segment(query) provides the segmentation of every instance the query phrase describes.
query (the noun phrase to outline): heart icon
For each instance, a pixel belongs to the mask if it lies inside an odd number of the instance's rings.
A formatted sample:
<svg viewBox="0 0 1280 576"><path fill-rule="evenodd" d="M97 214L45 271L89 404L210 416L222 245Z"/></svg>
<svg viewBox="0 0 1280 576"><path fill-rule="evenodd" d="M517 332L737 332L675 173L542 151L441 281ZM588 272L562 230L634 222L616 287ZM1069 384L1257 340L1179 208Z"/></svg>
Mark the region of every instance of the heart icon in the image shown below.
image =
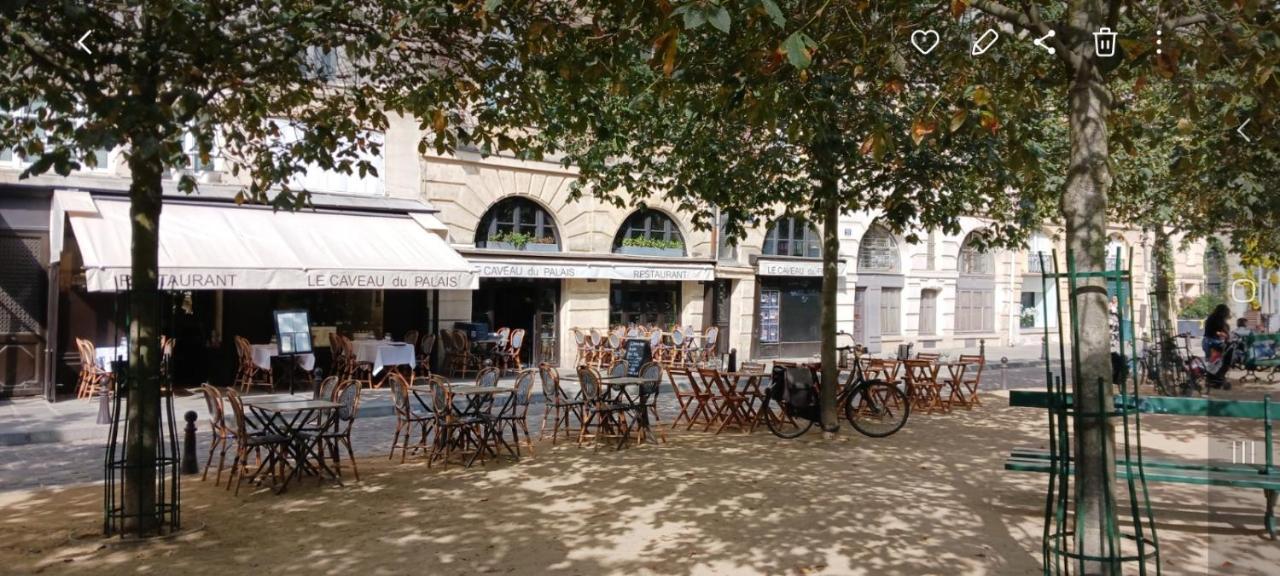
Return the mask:
<svg viewBox="0 0 1280 576"><path fill-rule="evenodd" d="M940 38L939 34L933 30L917 30L912 32L911 39L912 44L922 55L928 55L938 45Z"/></svg>

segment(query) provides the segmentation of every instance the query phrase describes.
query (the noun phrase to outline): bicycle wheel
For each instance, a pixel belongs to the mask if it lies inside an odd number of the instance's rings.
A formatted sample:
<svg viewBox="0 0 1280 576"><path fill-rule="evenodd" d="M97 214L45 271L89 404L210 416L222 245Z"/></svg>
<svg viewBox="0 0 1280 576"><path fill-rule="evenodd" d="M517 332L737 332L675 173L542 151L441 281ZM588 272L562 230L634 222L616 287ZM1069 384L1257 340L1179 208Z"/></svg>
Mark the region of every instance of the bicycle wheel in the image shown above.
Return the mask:
<svg viewBox="0 0 1280 576"><path fill-rule="evenodd" d="M813 421L802 418L794 418L787 414L781 404L773 399L771 395L767 395L761 408L763 418L768 428L775 436L788 439L796 438L808 431L813 426Z"/></svg>
<svg viewBox="0 0 1280 576"><path fill-rule="evenodd" d="M845 416L856 430L868 437L880 438L892 435L904 426L909 416L910 406L907 396L900 388L880 381L871 381L860 385L847 397L844 404Z"/></svg>

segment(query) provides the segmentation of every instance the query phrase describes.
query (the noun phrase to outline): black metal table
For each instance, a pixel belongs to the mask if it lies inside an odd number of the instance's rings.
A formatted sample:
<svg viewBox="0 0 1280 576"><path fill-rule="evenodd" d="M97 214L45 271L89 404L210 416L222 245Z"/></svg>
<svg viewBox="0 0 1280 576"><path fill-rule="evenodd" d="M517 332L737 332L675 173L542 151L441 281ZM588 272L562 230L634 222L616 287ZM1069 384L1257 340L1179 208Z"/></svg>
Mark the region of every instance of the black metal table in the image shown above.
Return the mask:
<svg viewBox="0 0 1280 576"><path fill-rule="evenodd" d="M288 438L288 457L293 460L291 471L276 492L283 493L290 482L304 472L317 474L342 484L341 478L326 464L323 454L316 450L323 432L335 425L340 404L330 401L301 399L248 401L244 403L258 421L260 429L269 434L277 434Z"/></svg>

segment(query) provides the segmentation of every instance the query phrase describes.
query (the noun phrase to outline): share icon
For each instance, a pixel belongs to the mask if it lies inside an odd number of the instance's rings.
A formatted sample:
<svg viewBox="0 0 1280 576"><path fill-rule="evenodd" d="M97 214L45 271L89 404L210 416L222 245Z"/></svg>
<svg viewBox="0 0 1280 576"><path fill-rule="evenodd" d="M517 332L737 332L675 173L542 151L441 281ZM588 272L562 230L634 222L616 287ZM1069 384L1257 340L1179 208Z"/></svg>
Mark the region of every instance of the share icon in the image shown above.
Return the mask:
<svg viewBox="0 0 1280 576"><path fill-rule="evenodd" d="M1056 34L1054 30L1050 30L1042 37L1038 38L1033 41L1033 44L1047 50L1051 55L1056 53L1056 49L1045 44L1046 40L1053 38Z"/></svg>

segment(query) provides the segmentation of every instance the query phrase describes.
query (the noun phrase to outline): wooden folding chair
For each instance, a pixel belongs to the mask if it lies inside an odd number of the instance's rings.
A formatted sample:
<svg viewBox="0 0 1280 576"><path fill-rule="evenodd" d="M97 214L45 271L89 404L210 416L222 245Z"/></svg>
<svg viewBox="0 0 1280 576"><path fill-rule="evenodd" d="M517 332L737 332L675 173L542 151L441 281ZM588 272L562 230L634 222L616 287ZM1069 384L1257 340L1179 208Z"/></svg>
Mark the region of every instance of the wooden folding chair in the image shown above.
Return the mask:
<svg viewBox="0 0 1280 576"><path fill-rule="evenodd" d="M947 408L941 398L941 385L938 381L938 374L939 366L926 360L916 359L904 361L904 378L907 384L908 394L913 400L915 410L922 410L926 413L941 412L946 412Z"/></svg>
<svg viewBox="0 0 1280 576"><path fill-rule="evenodd" d="M723 376L718 369L698 368L698 373L704 383L704 386L713 387L717 392L714 398L716 405L716 411L712 419L719 423L715 433L719 435L728 425L733 425L744 431L748 430L749 426L744 409L746 398L729 382Z"/></svg>
<svg viewBox="0 0 1280 576"><path fill-rule="evenodd" d="M682 417L688 424L686 429L690 429L700 417L704 419L708 418L705 400L694 380L693 374L686 367L673 365L666 368L666 372L674 392L679 410L677 415L671 424L672 429L679 425Z"/></svg>
<svg viewBox="0 0 1280 576"><path fill-rule="evenodd" d="M960 384L964 392L964 398L961 404L967 409L981 405L979 390L981 379L985 366L985 355L960 355L958 361L963 363L967 363L968 367Z"/></svg>

